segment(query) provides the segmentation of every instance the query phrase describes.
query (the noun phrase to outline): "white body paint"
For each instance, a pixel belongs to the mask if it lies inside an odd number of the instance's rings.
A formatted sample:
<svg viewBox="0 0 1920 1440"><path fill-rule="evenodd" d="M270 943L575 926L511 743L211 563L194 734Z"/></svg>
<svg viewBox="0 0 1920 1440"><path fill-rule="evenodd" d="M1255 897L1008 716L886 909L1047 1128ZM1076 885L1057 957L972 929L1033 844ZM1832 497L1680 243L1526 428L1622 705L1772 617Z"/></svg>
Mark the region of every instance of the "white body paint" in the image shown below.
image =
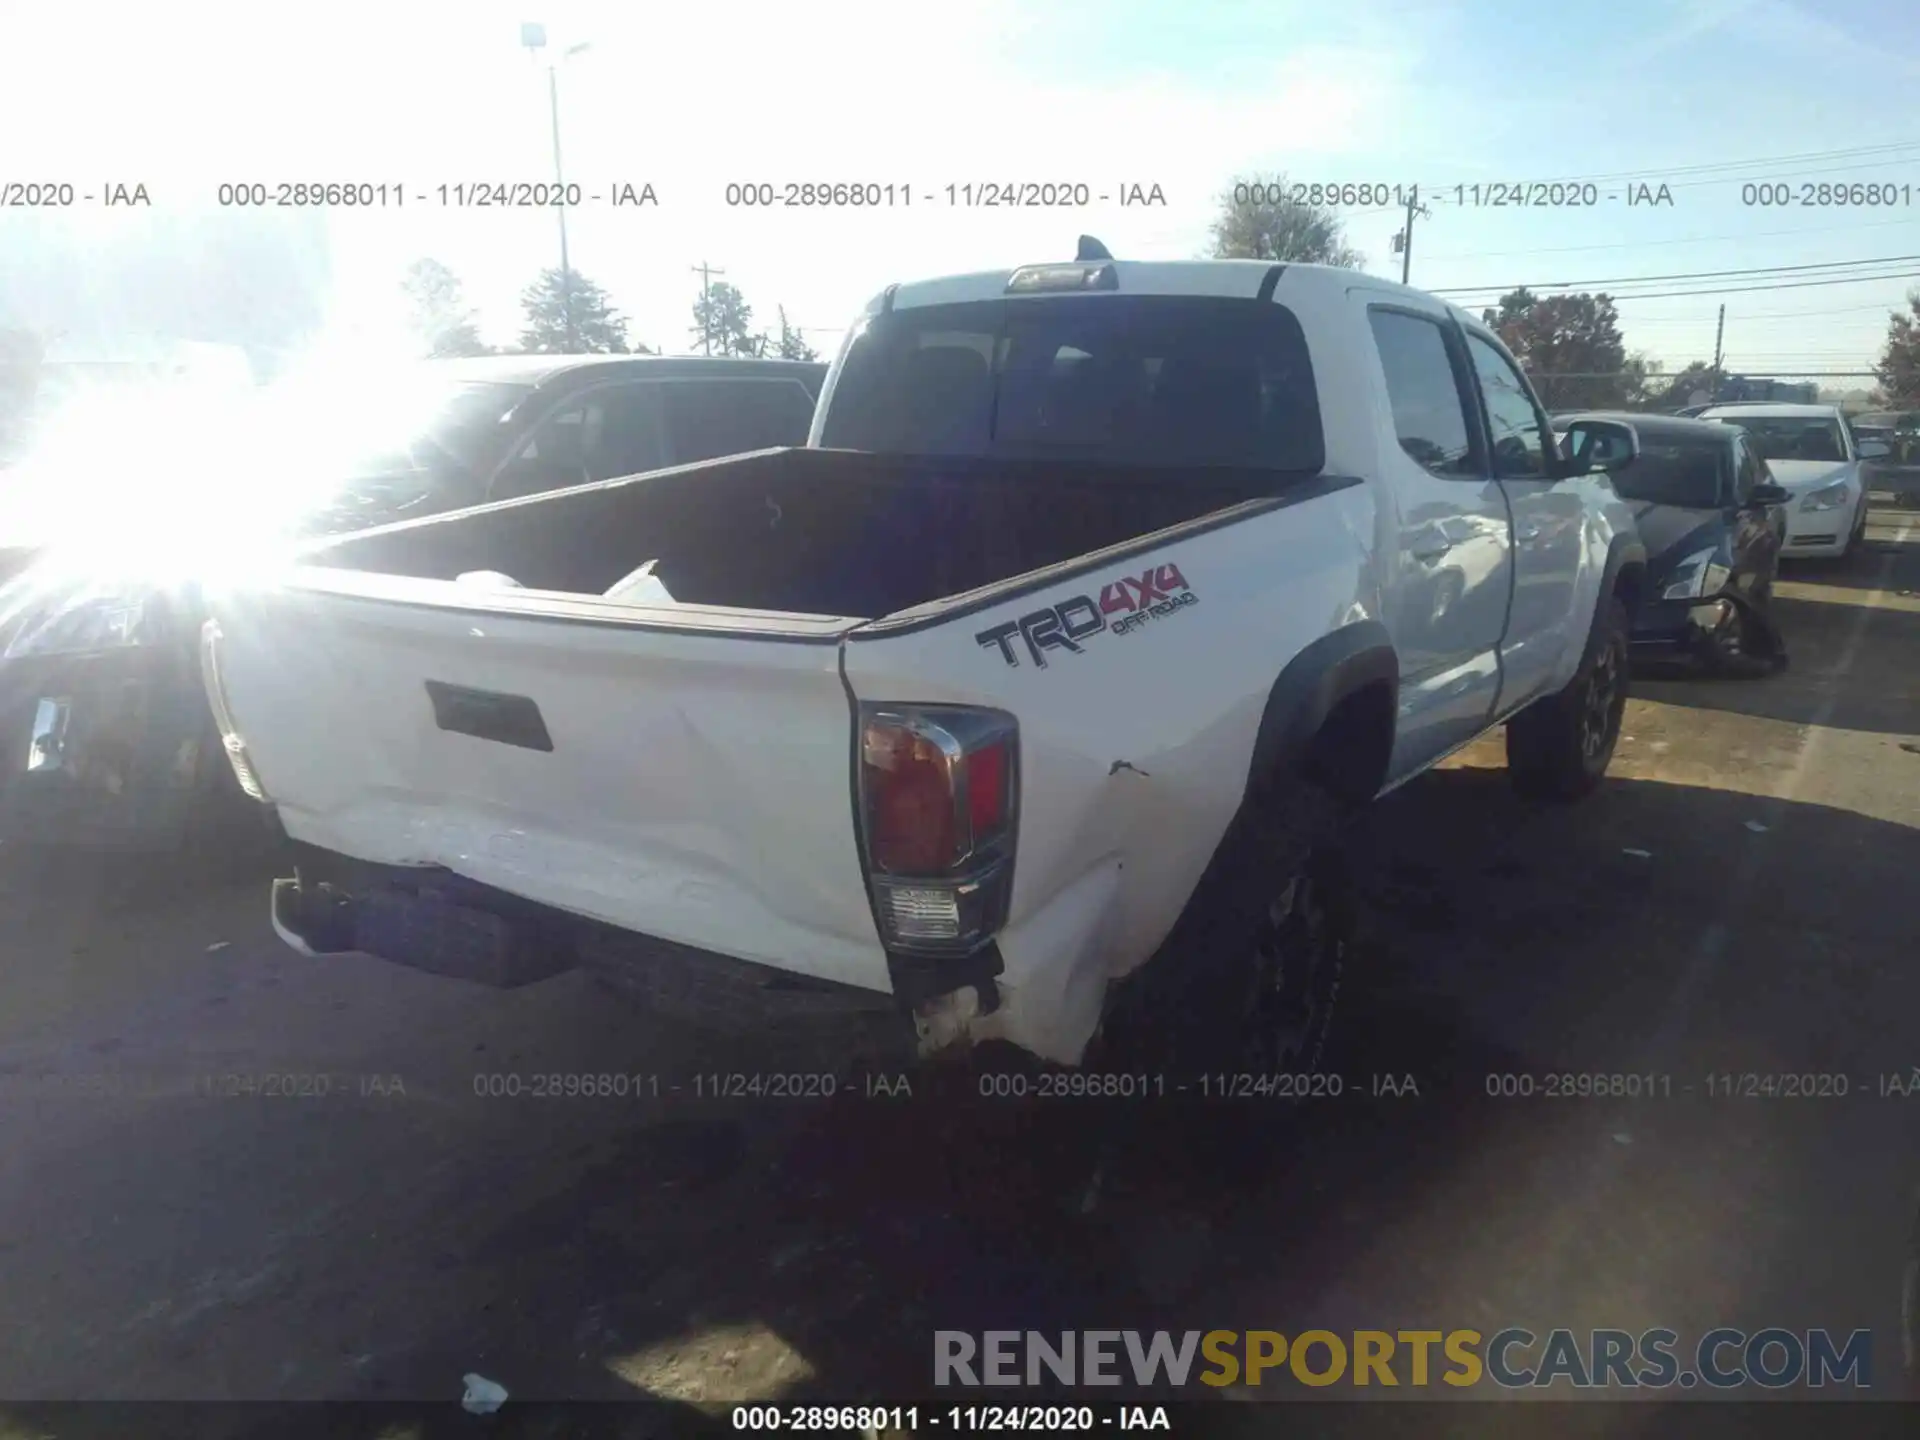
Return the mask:
<svg viewBox="0 0 1920 1440"><path fill-rule="evenodd" d="M1287 266L1271 296L1302 324L1320 398L1328 474L1360 482L1163 542L942 622L902 631L855 618L753 616L767 640L711 632L741 619L720 609L651 610L588 597L317 569L215 602L223 696L255 770L291 836L367 862L438 866L554 908L718 953L873 990L890 990L888 964L871 914L854 823L852 700L992 706L1017 717L1021 760L1018 845L997 1012L956 1017L955 1031L1004 1037L1047 1060L1076 1064L1097 1024L1108 983L1152 957L1177 919L1245 794L1264 707L1281 671L1312 642L1357 622L1380 621L1401 660L1397 731L1385 789L1401 783L1572 677L1588 639L1612 538L1633 523L1603 475L1555 481L1438 477L1406 456L1397 439L1367 306L1385 304L1479 331L1472 319L1427 295L1350 271ZM1014 665L980 631L1166 564L1176 566L1198 600L1126 634L1100 633L1039 668L1016 643ZM441 731L423 693L423 678L536 698L555 748L544 754ZM1118 264L1120 292L1255 297L1271 266L1249 262ZM893 308L1001 297L1008 271L898 287ZM845 356L829 376L814 429L833 403Z"/></svg>

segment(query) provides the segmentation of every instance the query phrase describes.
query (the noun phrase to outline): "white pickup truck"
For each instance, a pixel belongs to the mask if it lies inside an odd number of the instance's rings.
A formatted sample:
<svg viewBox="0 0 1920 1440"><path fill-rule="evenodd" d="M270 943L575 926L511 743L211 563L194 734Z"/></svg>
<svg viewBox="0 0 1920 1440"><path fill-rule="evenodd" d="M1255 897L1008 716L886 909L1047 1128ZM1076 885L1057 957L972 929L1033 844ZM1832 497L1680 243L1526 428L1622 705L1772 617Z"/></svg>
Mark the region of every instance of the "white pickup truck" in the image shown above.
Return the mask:
<svg viewBox="0 0 1920 1440"><path fill-rule="evenodd" d="M1562 447L1509 352L1471 315L1423 293L1349 270L1255 262L1122 262L1086 240L1076 261L888 286L866 309L828 375L808 445L679 467L341 537L310 549L293 570L214 598L203 647L206 684L237 775L299 844L299 874L273 887L275 929L304 954L359 950L448 975L515 985L579 963L672 1014L773 1037L846 1021L924 1056L1000 1039L1050 1063L1091 1066L1137 1045L1170 1064L1300 1075L1317 1065L1346 955L1349 912L1334 841L1339 818L1504 722L1513 779L1534 794L1571 799L1595 787L1611 758L1625 701L1628 617L1644 581L1643 548L1606 475L1576 457L1603 430L1616 467L1638 452L1630 426L1583 421Z"/></svg>

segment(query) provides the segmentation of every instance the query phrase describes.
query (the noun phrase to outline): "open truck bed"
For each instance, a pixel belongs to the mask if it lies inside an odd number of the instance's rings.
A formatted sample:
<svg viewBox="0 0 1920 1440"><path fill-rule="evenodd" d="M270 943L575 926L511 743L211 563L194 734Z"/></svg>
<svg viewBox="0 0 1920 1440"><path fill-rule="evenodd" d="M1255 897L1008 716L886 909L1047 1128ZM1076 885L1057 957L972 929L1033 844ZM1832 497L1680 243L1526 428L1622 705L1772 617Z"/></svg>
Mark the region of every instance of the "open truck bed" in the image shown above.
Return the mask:
<svg viewBox="0 0 1920 1440"><path fill-rule="evenodd" d="M944 623L991 609L1090 569L1126 570L1128 555L1275 505L1276 474L1150 472L798 449L761 452L383 528L310 546L292 576L218 599L207 645L209 685L230 745L296 842L379 867L419 867L661 943L898 997L903 973L876 931L853 797L861 700L969 701L938 668L1007 668L969 620L958 635ZM673 605L610 601L600 593L651 559ZM884 630L900 638L864 647L869 670L890 650L912 679L849 674L845 643ZM521 588L456 579L477 570L510 575Z"/></svg>
<svg viewBox="0 0 1920 1440"><path fill-rule="evenodd" d="M758 452L377 529L314 547L304 557L314 566L445 581L470 572L504 572L529 590L598 597L648 559L659 561L655 573L678 604L794 615L874 619L960 596L1275 493L1273 472L1182 471L959 457L922 457L797 448Z"/></svg>

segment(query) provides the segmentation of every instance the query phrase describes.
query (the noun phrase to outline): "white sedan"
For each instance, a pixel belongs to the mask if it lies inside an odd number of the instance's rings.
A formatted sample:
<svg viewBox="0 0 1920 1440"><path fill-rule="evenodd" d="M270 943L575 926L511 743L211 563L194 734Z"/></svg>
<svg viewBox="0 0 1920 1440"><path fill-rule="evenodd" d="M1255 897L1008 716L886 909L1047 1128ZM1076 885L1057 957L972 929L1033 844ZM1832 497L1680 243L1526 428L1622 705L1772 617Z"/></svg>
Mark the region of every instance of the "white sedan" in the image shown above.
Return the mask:
<svg viewBox="0 0 1920 1440"><path fill-rule="evenodd" d="M1750 434L1774 479L1793 497L1786 507L1787 531L1781 557L1848 557L1863 536L1868 510L1861 460L1883 458L1888 452L1885 443L1863 442L1857 446L1840 408L1829 405L1769 403L1715 405L1703 411L1698 418L1739 426Z"/></svg>

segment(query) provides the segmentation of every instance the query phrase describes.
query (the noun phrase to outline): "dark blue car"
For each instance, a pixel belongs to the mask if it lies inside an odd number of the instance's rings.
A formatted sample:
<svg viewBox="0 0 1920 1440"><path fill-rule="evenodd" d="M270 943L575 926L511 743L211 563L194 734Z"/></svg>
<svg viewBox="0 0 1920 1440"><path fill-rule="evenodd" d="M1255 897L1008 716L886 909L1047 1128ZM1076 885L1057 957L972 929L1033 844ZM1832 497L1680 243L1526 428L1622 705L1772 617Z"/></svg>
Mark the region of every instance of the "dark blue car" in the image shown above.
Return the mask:
<svg viewBox="0 0 1920 1440"><path fill-rule="evenodd" d="M1775 483L1761 454L1737 425L1657 415L1610 412L1580 412L1555 417L1555 426L1563 432L1581 418L1601 418L1631 424L1639 437L1639 456L1609 477L1618 493L1632 506L1649 559L1646 597L1638 610L1631 638L1635 658L1694 661L1716 672L1757 673L1784 663L1784 648L1771 616L1772 591L1785 529L1786 490Z"/></svg>

